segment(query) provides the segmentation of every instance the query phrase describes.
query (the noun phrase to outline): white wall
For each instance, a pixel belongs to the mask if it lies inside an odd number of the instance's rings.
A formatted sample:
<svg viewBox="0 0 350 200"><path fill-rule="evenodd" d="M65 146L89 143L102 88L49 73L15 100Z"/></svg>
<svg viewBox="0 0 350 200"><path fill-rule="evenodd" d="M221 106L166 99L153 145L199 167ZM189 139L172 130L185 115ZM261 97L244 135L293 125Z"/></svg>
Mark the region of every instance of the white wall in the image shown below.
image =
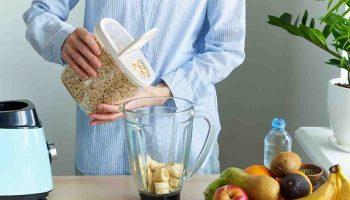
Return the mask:
<svg viewBox="0 0 350 200"><path fill-rule="evenodd" d="M333 66L324 63L331 57L328 54L302 39L294 38L294 42L290 53L292 66L287 64L287 77L286 110L287 116L290 122L290 128L295 129L301 126L329 126L327 111L327 88L328 80L335 77L340 77L340 70ZM303 12L304 7L312 8L310 14L313 15L319 16L323 14L325 10L324 4L328 2L307 1L297 0L298 4L296 10Z"/></svg>
<svg viewBox="0 0 350 200"><path fill-rule="evenodd" d="M219 104L223 128L220 139L222 168L232 165L242 167L255 163L262 163L263 147L263 139L266 133L270 128L271 119L276 116L286 117L288 124L288 130L292 133L298 127L303 125L316 126L324 126L328 125L325 107L325 99L327 80L339 73L323 63L327 56L316 48L299 39L292 37L283 31L266 24L268 14L279 14L286 10L303 12L303 6L309 6L313 13L321 9L315 5L315 1L305 2L301 0L294 1L286 0L247 0L247 58L244 64L240 67L228 78L218 85ZM25 26L22 17L23 12L29 7L31 1L10 1L0 0L1 4L0 11L0 61L2 65L0 69L0 100L28 98L33 101L37 107L40 117L44 124L48 140L55 142L59 151L59 158L53 165L54 175L60 175L73 174L74 168L73 163L75 128L75 110L74 103L67 94L59 79L63 67L43 61L34 51L24 38ZM83 13L83 1L72 11L69 21L75 25L82 25Z"/></svg>
<svg viewBox="0 0 350 200"><path fill-rule="evenodd" d="M295 38L290 54L292 62L291 66L286 68L287 76L287 80L285 100L285 110L287 118L289 122L289 129L294 131L301 126L329 126L327 111L327 88L328 80L340 76L340 70L333 66L323 63L331 57L326 53L300 38ZM296 10L302 13L304 8L312 8L310 14L314 16L319 16L323 14L325 9L324 4L328 2L307 1L297 0ZM295 150L295 151L300 153L302 150L297 144Z"/></svg>
<svg viewBox="0 0 350 200"><path fill-rule="evenodd" d="M287 120L287 129L292 136L297 128L301 126L329 126L326 108L327 81L333 77L339 76L339 70L324 63L329 56L304 40L291 35L282 29L266 24L268 14L279 15L285 12L296 13L303 13L305 9L309 10L311 15L320 16L324 11L325 2L321 1L285 0L247 0L247 43L246 48L247 58L244 64L226 80L218 85L221 116L223 124L222 134L220 139L222 168L232 165L243 167L253 163L262 163L263 155L263 138L270 128L271 118L280 116ZM302 157L306 158L299 146L294 143L294 150L302 154Z"/></svg>

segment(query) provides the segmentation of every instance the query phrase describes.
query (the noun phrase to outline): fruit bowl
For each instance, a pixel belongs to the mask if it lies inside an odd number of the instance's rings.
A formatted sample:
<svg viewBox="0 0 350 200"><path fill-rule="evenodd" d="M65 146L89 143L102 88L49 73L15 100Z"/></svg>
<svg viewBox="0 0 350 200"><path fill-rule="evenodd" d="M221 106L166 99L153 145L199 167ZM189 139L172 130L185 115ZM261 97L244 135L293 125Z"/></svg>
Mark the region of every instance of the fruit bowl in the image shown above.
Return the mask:
<svg viewBox="0 0 350 200"><path fill-rule="evenodd" d="M315 185L319 182L322 177L324 172L322 168L314 164L306 163L302 163L302 164L299 171L303 172L311 181L313 185Z"/></svg>

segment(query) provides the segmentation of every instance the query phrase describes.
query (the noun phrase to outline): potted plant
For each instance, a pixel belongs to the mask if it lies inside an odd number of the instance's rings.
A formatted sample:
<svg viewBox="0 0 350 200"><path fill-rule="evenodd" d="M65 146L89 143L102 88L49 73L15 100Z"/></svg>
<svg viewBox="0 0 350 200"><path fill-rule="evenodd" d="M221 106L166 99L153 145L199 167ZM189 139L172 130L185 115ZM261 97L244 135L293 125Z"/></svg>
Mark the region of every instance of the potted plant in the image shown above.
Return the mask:
<svg viewBox="0 0 350 200"><path fill-rule="evenodd" d="M328 53L333 57L325 63L344 69L349 73L346 79L339 78L330 80L328 86L328 113L331 127L338 144L348 146L350 146L350 64L349 60L350 54L350 21L346 16L350 11L350 0L339 0L339 2L332 2L335 0L329 0L327 7L327 11L323 16L316 18L315 16L310 18L307 10L306 9L302 17L298 16L294 19L292 15L288 13L283 13L280 17L269 15L268 18L268 23L286 30L291 34L305 39ZM321 22L316 24L316 20Z"/></svg>

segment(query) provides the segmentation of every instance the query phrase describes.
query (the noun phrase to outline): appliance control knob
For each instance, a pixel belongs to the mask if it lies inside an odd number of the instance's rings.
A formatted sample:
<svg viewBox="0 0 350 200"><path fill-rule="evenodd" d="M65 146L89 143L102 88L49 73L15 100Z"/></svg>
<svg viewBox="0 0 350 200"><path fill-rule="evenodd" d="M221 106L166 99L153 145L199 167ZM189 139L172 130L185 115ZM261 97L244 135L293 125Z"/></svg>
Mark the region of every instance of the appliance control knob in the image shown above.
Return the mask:
<svg viewBox="0 0 350 200"><path fill-rule="evenodd" d="M49 148L49 152L51 162L52 160L56 160L58 156L57 149L55 148L55 144L53 143L50 143L48 144Z"/></svg>

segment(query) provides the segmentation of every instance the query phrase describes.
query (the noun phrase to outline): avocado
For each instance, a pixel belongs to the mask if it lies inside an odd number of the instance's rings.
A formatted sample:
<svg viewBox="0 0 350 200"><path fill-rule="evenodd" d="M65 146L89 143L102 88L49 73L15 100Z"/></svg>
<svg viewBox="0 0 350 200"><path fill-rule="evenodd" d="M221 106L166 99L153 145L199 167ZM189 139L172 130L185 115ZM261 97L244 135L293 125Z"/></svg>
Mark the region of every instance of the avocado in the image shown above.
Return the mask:
<svg viewBox="0 0 350 200"><path fill-rule="evenodd" d="M281 192L285 199L296 199L301 198L307 196L312 193L312 186L310 180L305 176L300 173L292 173L288 174L282 179L281 184Z"/></svg>

